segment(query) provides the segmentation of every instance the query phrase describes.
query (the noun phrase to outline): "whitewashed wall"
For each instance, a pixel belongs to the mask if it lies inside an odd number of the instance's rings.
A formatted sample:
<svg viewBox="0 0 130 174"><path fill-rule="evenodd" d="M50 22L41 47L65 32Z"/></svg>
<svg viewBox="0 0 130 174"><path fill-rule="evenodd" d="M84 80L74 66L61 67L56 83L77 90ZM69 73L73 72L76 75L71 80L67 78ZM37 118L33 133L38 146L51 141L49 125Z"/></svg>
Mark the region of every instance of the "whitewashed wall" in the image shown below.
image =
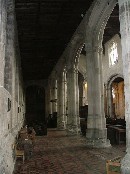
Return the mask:
<svg viewBox="0 0 130 174"><path fill-rule="evenodd" d="M103 66L103 80L106 85L107 83L110 78L111 77L116 74L119 74L123 75L123 68L122 55L121 57L122 53L121 44L121 40L118 34L117 33L114 37L105 44L105 55L104 53L102 58ZM113 66L109 66L109 62L108 51L108 47L110 43L113 40L115 40L117 43L118 59L118 62L114 65Z"/></svg>

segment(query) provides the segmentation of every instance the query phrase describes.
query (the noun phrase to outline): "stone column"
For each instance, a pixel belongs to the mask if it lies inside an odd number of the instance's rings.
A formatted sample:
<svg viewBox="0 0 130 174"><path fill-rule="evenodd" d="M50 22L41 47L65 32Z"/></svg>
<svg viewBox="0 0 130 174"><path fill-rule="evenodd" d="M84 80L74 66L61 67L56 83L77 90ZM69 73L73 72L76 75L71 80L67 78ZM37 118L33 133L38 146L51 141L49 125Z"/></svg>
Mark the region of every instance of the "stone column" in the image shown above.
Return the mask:
<svg viewBox="0 0 130 174"><path fill-rule="evenodd" d="M49 108L49 115L52 115L52 101L51 103L52 98L51 93L52 95L51 88L50 86L49 92L49 96L50 100L49 105L50 103Z"/></svg>
<svg viewBox="0 0 130 174"><path fill-rule="evenodd" d="M108 96L108 115L111 117L113 117L113 113L112 102L112 89L111 85L109 85L107 90Z"/></svg>
<svg viewBox="0 0 130 174"><path fill-rule="evenodd" d="M57 79L55 79L54 94L54 101L55 99L54 106L54 112L57 112Z"/></svg>
<svg viewBox="0 0 130 174"><path fill-rule="evenodd" d="M64 109L63 110L64 114L63 112L64 117L62 118L64 118L63 123L64 121L64 129L66 129L67 118L66 113L66 109L67 95L67 89L66 76L66 68L64 68L63 75L63 82L62 80L63 86L63 92L64 90L63 95L63 107Z"/></svg>
<svg viewBox="0 0 130 174"><path fill-rule="evenodd" d="M78 128L77 111L77 94L78 96L77 91L77 73L76 66L73 64L71 68L67 70L67 89L68 105L68 111L67 128L67 134L70 135L74 135L78 134Z"/></svg>
<svg viewBox="0 0 130 174"><path fill-rule="evenodd" d="M90 49L86 50L87 62L87 68L88 92L88 110L87 127L86 134L87 142L87 146L96 147L98 148L103 147L109 147L110 145L109 139L108 141L107 138L107 133L105 116L104 111L104 98L103 91L102 72L102 48L95 46L93 50L89 48Z"/></svg>
<svg viewBox="0 0 130 174"><path fill-rule="evenodd" d="M83 106L83 80L80 80L79 85L79 106Z"/></svg>
<svg viewBox="0 0 130 174"><path fill-rule="evenodd" d="M51 95L52 109L52 113L57 112L57 100L56 102L57 98L57 80L54 78L52 78L51 81Z"/></svg>
<svg viewBox="0 0 130 174"><path fill-rule="evenodd" d="M50 109L50 94L49 83L47 87L45 90L45 111L46 119L49 115Z"/></svg>
<svg viewBox="0 0 130 174"><path fill-rule="evenodd" d="M52 106L51 97L52 99L51 94L51 79L49 79L48 82L48 89L47 90L48 92L46 92L46 96L47 94L48 93L48 96L45 98L48 98L48 104L47 102L45 103L49 106L45 106L48 108L48 118L52 113Z"/></svg>
<svg viewBox="0 0 130 174"><path fill-rule="evenodd" d="M122 52L123 66L124 82L125 100L125 111L126 129L126 151L127 153L121 163L121 170L123 174L130 174L130 43L130 7L130 0L119 0L119 6L120 24L121 41L122 47Z"/></svg>
<svg viewBox="0 0 130 174"><path fill-rule="evenodd" d="M75 72L76 74L75 73L76 78L75 76L76 80L76 88L75 86L76 90L76 112L77 120L78 132L80 132L80 123L79 110L79 91L78 78L78 63L80 62L76 62Z"/></svg>
<svg viewBox="0 0 130 174"><path fill-rule="evenodd" d="M65 96L64 93L65 93L64 78L64 72L62 72L58 79L57 88L58 95L57 96L57 107L58 105L57 110L57 128L60 129L65 129L65 103L64 105L65 99L64 101Z"/></svg>
<svg viewBox="0 0 130 174"><path fill-rule="evenodd" d="M83 106L86 105L88 105L88 101L87 92L88 84L87 86L87 82L88 81L84 80L83 87Z"/></svg>
<svg viewBox="0 0 130 174"><path fill-rule="evenodd" d="M64 105L65 111L64 109L65 121L65 125L66 127L68 115L67 114L67 106L68 108L67 103L67 80L66 73L67 75L66 69L65 67L64 72Z"/></svg>

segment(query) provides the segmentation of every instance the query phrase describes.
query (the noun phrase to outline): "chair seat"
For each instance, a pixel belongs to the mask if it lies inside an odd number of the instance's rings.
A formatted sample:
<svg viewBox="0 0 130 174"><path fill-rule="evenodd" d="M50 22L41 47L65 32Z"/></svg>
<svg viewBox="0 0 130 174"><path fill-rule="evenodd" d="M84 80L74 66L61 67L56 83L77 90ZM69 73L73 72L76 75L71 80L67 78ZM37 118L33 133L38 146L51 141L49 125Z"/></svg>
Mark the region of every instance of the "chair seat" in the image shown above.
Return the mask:
<svg viewBox="0 0 130 174"><path fill-rule="evenodd" d="M23 156L24 155L24 151L22 150L17 150L16 148L16 152L15 150L17 156Z"/></svg>

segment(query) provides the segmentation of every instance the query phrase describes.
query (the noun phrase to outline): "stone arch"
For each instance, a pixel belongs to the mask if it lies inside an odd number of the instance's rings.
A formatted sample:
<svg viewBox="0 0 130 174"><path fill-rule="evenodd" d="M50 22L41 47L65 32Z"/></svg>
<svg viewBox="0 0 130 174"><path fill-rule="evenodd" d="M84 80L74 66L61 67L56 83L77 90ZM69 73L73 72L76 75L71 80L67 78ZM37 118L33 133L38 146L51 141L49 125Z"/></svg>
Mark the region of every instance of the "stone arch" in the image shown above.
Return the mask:
<svg viewBox="0 0 130 174"><path fill-rule="evenodd" d="M81 74L82 74L85 79L87 78L87 72L86 74L87 69L84 69L87 67L85 66L86 64L83 65L86 67L82 67L82 64L81 66L80 62L81 57L82 53L83 48L84 50L85 44L86 43L82 43L82 44L79 48L76 53L76 57L75 55L76 59L75 57L76 61L77 63L78 61L78 69ZM82 54L85 56L87 55ZM86 60L86 57L85 58Z"/></svg>
<svg viewBox="0 0 130 174"><path fill-rule="evenodd" d="M90 16L89 21L86 25L86 51L88 51L92 49L93 42L95 41L95 43L98 48L102 48L102 43L104 31L106 25L112 11L117 3L117 1L115 0L106 1L100 0L102 1L94 1L93 6L93 8Z"/></svg>
<svg viewBox="0 0 130 174"><path fill-rule="evenodd" d="M65 59L67 60L65 60L67 68L68 69L70 69L70 65L71 67L75 62L76 55L78 59L77 53L81 50L80 49L85 42L86 36L86 25L88 24L90 15L91 15L91 10L93 9L94 5L94 3L92 3L92 5L88 11L87 10L86 14L81 22L79 26L75 32L66 50L65 55ZM76 61L78 60L77 58Z"/></svg>
<svg viewBox="0 0 130 174"><path fill-rule="evenodd" d="M112 74L114 75L110 76L107 82L107 87L109 88L114 80L119 77L120 78L124 79L124 76L121 74Z"/></svg>
<svg viewBox="0 0 130 174"><path fill-rule="evenodd" d="M80 56L80 55L85 44L86 43L81 43L79 46L79 47L76 52L75 55L75 62L77 62L78 64Z"/></svg>
<svg viewBox="0 0 130 174"><path fill-rule="evenodd" d="M112 84L115 80L119 78L123 80L124 78L125 77L121 74L114 74L111 76L110 77L107 82L106 86L107 94L107 101L108 99L107 106L107 116L113 117L112 101Z"/></svg>
<svg viewBox="0 0 130 174"><path fill-rule="evenodd" d="M67 68L68 69L72 68L70 67L72 66L77 63L78 63L79 54L80 54L82 47L82 46L85 42L85 36L84 38L83 34L75 34L75 35L72 40L71 42L71 46L69 48L69 56L66 62Z"/></svg>

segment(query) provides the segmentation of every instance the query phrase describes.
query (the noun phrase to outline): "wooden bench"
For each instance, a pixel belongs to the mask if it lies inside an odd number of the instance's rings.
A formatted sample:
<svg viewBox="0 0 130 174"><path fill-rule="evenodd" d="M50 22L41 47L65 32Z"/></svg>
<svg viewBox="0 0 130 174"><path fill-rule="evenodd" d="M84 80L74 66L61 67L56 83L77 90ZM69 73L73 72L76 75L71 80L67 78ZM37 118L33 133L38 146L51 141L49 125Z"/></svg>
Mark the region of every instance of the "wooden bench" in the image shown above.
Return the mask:
<svg viewBox="0 0 130 174"><path fill-rule="evenodd" d="M113 136L115 133L115 138L116 144L122 144L123 143L124 144L126 140L126 129L119 127L115 125L111 125L113 126L109 126L108 129L109 131L110 129L113 130Z"/></svg>

